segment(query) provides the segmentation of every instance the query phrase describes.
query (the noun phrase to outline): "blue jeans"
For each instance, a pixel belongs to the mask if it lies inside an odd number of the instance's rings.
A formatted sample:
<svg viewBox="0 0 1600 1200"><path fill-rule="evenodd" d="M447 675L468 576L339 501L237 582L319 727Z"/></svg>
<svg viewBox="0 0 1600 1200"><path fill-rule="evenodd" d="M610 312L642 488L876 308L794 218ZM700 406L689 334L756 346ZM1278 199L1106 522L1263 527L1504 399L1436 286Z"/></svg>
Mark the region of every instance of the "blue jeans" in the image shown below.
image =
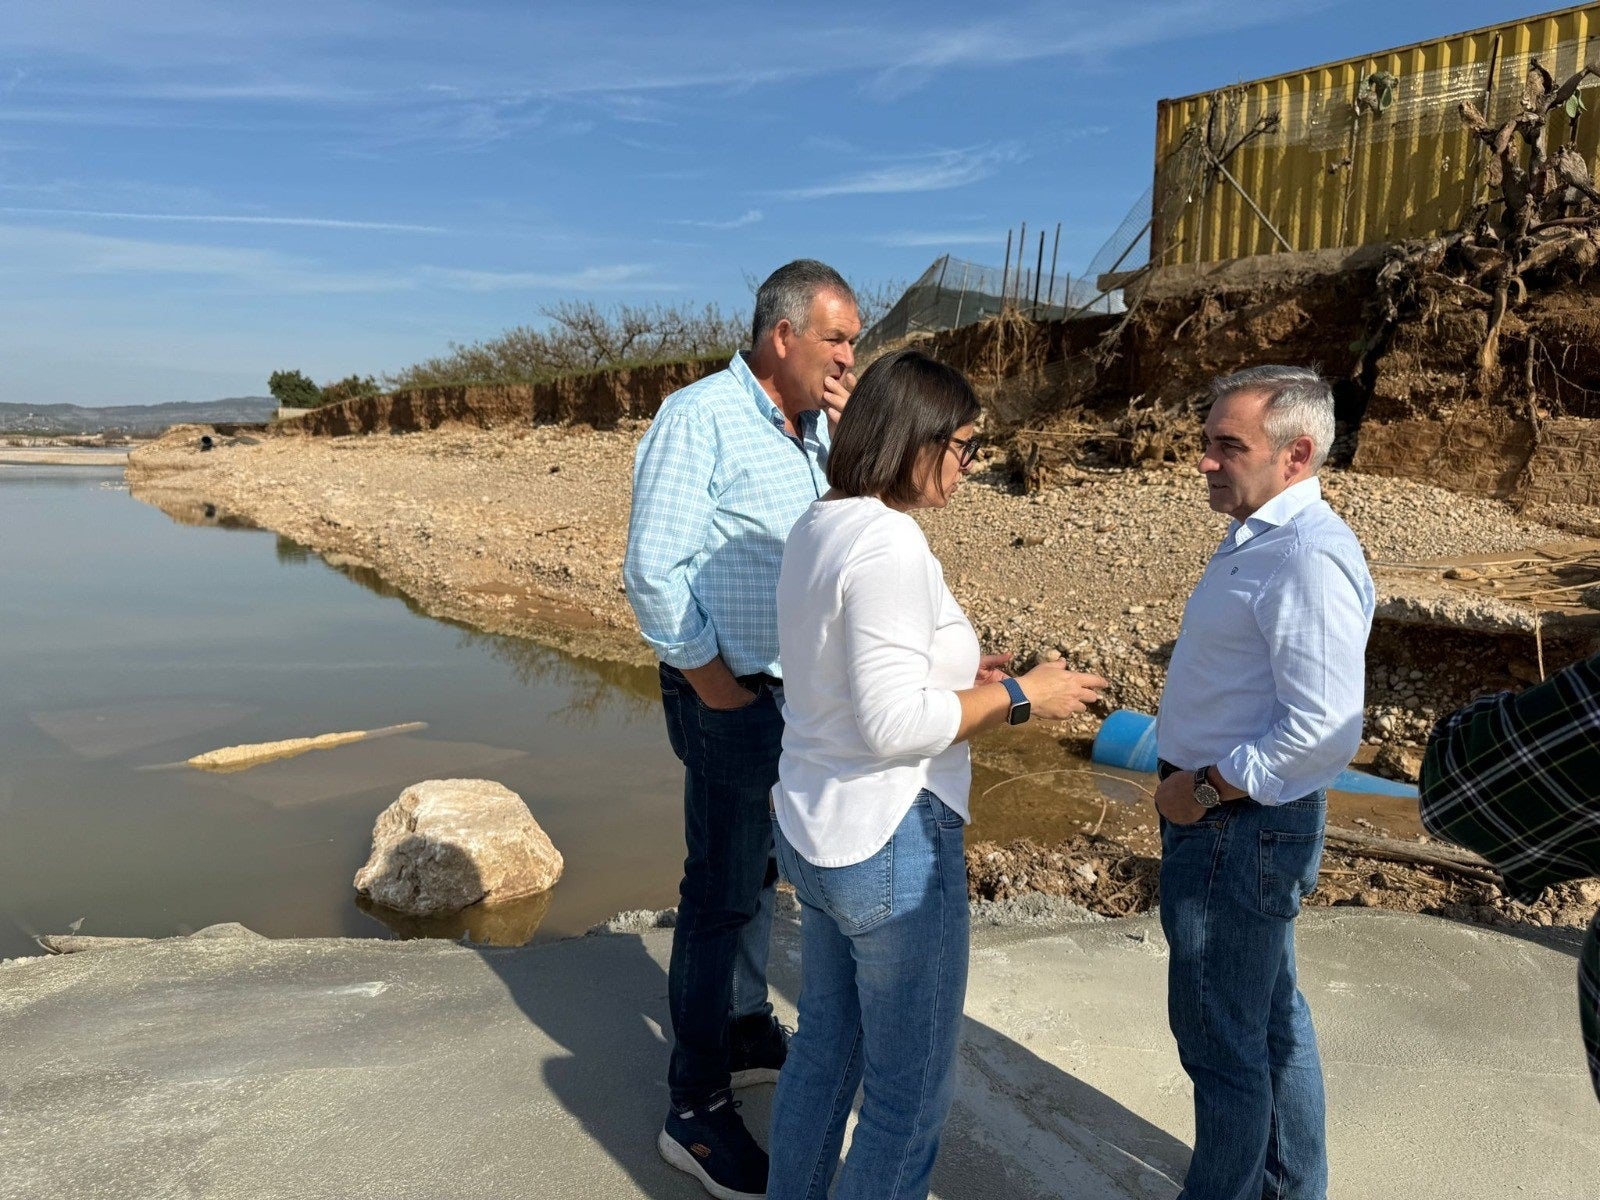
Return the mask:
<svg viewBox="0 0 1600 1200"><path fill-rule="evenodd" d="M1180 1200L1324 1200L1327 1184L1324 1083L1309 1009L1296 983L1293 923L1303 897L1316 885L1327 808L1324 793L1269 808L1247 800L1222 805L1189 826L1163 821L1159 913L1170 948L1168 1016L1181 1061L1194 1086L1195 1148Z"/></svg>
<svg viewBox="0 0 1600 1200"><path fill-rule="evenodd" d="M783 724L773 693L765 687L753 703L730 712L707 708L679 670L662 664L659 675L671 748L686 767L684 796L686 856L669 967L668 994L674 1041L669 1068L671 1103L678 1108L695 1107L729 1086L729 1026L738 1019L771 1015L766 979L776 877L769 812L769 792L777 779Z"/></svg>
<svg viewBox="0 0 1600 1200"><path fill-rule="evenodd" d="M802 976L798 1027L774 1098L768 1200L823 1200L837 1168L836 1200L919 1200L924 1197L951 1100L967 977L969 925L962 819L931 793L922 791L884 848L860 864L820 869L799 856L773 824L780 867L802 903ZM863 1101L848 1158L839 1170L839 1154L854 1096L864 1081Z"/></svg>

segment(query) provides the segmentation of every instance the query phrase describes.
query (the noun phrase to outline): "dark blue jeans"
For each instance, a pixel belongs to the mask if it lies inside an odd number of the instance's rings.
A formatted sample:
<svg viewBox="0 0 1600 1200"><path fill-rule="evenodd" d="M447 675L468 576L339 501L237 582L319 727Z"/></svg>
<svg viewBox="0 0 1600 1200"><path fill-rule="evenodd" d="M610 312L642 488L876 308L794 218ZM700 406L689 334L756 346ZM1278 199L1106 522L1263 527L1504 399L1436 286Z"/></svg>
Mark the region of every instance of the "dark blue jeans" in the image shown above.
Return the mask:
<svg viewBox="0 0 1600 1200"><path fill-rule="evenodd" d="M678 670L662 664L659 674L669 740L686 770L684 795L686 856L669 969L668 992L674 1042L669 1069L670 1101L678 1108L694 1107L729 1085L729 1026L734 1020L771 1015L766 979L776 877L769 814L769 792L777 780L783 723L772 692L764 687L755 702L730 712L708 708Z"/></svg>
<svg viewBox="0 0 1600 1200"><path fill-rule="evenodd" d="M1168 1017L1182 1063L1194 1086L1195 1147L1180 1200L1324 1200L1327 1184L1324 1089L1319 1056L1309 1010L1296 982L1293 924L1303 897L1315 887L1323 845L1326 803L1322 792L1272 808L1246 800L1222 805L1189 826L1162 821L1161 921L1170 946Z"/></svg>

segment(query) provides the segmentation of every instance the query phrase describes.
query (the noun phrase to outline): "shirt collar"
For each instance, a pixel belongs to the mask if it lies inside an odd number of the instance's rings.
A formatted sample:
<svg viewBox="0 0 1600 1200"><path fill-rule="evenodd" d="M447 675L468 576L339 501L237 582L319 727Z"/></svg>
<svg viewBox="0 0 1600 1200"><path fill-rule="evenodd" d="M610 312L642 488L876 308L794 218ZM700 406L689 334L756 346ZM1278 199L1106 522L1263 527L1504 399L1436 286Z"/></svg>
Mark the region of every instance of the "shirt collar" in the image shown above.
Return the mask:
<svg viewBox="0 0 1600 1200"><path fill-rule="evenodd" d="M785 430L786 420L785 415L755 377L750 369L745 352L739 351L734 354L728 368L756 405L763 418L781 433ZM815 424L817 440L826 446L829 440L825 429L826 423L817 419L821 408L802 412L795 424L799 435L803 438L809 430L810 425Z"/></svg>
<svg viewBox="0 0 1600 1200"><path fill-rule="evenodd" d="M1320 483L1315 475L1291 486L1268 501L1242 522L1235 521L1230 525L1227 541L1239 546L1259 533L1286 524L1308 507L1321 499Z"/></svg>

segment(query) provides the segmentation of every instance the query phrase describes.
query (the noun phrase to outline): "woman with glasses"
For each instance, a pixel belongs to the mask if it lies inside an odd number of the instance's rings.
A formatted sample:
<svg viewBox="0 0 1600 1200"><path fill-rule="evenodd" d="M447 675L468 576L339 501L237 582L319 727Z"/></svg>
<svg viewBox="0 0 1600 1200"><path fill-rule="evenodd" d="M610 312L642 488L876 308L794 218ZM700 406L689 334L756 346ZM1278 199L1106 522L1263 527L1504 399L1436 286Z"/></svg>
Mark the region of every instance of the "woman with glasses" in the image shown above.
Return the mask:
<svg viewBox="0 0 1600 1200"><path fill-rule="evenodd" d="M1009 655L981 656L976 634L949 590L912 512L944 508L975 460L978 401L961 373L908 349L881 357L860 377L834 436L826 471L832 489L803 513L786 542L777 596L786 719L779 780L773 791L777 860L802 904L802 982L798 1026L774 1099L768 1200L823 1200L838 1169L835 1200L905 1200L924 1197L950 1100L967 973L968 911L963 839L971 777L967 738L997 725L1082 711L1106 681L1046 663L1013 680L1001 669ZM861 1111L847 1159L838 1167L845 1125L859 1083L865 1085Z"/></svg>

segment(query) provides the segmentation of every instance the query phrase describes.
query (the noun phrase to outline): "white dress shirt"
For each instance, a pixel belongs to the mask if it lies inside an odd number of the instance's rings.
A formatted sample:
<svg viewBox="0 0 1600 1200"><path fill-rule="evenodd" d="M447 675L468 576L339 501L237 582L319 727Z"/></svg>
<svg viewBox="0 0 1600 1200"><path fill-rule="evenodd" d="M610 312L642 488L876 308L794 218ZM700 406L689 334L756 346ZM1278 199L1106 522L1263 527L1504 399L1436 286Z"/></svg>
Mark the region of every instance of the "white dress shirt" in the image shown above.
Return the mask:
<svg viewBox="0 0 1600 1200"><path fill-rule="evenodd" d="M785 727L773 807L783 834L806 861L825 868L861 863L883 847L924 787L967 821L971 771L967 742L954 742L962 716L957 690L973 687L979 659L977 636L943 580L942 570L914 519L870 496L816 501L795 523L786 542L777 591L777 619L785 685L782 698Z"/></svg>
<svg viewBox="0 0 1600 1200"><path fill-rule="evenodd" d="M1161 759L1186 770L1214 764L1222 777L1260 803L1271 805L1298 799L1328 785L1348 763L1360 744L1364 698L1364 652L1375 606L1374 589L1361 547L1348 527L1323 500L1315 476L1289 487L1242 522L1234 521L1187 604L1158 714L1157 749Z"/></svg>

